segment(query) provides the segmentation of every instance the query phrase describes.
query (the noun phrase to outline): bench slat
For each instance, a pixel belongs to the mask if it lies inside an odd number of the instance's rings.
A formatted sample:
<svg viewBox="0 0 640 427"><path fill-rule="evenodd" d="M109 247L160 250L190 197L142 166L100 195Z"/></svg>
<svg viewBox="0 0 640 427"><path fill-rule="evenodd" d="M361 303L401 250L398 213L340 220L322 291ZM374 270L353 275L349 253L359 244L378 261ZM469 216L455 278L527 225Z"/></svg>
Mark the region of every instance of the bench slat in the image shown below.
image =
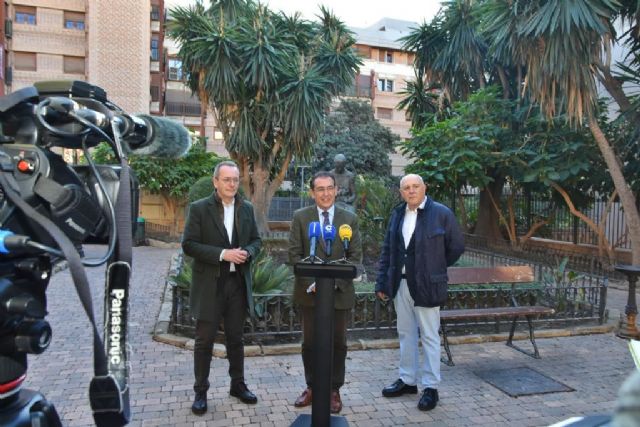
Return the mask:
<svg viewBox="0 0 640 427"><path fill-rule="evenodd" d="M471 284L506 283L529 283L535 280L533 269L529 266L500 266L496 267L449 267L447 272L448 276L448 282L450 285Z"/></svg>
<svg viewBox="0 0 640 427"><path fill-rule="evenodd" d="M441 310L440 315L441 319L446 321L453 320L481 318L488 318L499 317L503 318L508 317L532 315L550 315L556 311L552 308L541 306L518 306L516 307L501 307L487 308L463 309Z"/></svg>

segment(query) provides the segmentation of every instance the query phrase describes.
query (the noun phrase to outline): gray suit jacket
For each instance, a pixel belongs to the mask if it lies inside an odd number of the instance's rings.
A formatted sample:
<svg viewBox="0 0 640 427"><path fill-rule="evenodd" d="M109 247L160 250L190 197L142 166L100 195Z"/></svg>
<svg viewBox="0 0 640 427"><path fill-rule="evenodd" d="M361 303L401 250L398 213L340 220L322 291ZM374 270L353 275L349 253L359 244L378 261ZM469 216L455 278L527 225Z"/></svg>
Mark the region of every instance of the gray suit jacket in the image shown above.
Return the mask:
<svg viewBox="0 0 640 427"><path fill-rule="evenodd" d="M195 319L212 320L210 308L215 300L218 281L220 277L220 254L223 249L230 247L223 221L224 215L222 203L214 193L208 197L194 202L189 206L187 218L183 235L182 246L184 253L193 258L192 285L190 294L191 314ZM236 267L242 276L246 288L248 314L253 315L252 278L250 267L251 263L259 253L261 245L261 240L259 236L252 206L249 202L237 196L235 202L235 208L234 231L237 235L238 245L249 253L250 257L248 261Z"/></svg>
<svg viewBox="0 0 640 427"><path fill-rule="evenodd" d="M310 241L308 237L308 224L315 221L319 221L317 207L313 205L298 210L294 213L290 232L288 258L291 265L307 257L310 250ZM347 224L352 228L353 233L346 259L355 264L362 264L362 244L356 215L336 206L334 214L333 224L337 229L340 225ZM336 279L335 309L351 309L355 303L355 292L352 280ZM314 279L308 278L296 277L294 289L294 303L303 306L314 306L314 296L305 292ZM343 258L344 254L343 245L337 235L331 246L331 257L326 256L325 242L320 237L315 254L325 260L337 260Z"/></svg>

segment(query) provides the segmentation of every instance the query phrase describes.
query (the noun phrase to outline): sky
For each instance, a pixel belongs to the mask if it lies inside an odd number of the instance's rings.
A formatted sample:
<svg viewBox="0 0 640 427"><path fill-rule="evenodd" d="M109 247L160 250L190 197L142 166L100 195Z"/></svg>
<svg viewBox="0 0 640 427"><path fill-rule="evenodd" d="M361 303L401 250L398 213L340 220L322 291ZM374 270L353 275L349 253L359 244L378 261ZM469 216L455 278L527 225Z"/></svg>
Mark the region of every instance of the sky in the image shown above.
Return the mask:
<svg viewBox="0 0 640 427"><path fill-rule="evenodd" d="M420 23L431 20L440 7L441 0L318 0L262 0L273 10L281 10L289 15L296 11L300 11L305 18L315 20L315 16L319 13L319 5L324 5L333 11L335 15L351 27L367 27L384 17L405 20ZM165 0L165 6L170 7L177 5L189 5L195 0Z"/></svg>

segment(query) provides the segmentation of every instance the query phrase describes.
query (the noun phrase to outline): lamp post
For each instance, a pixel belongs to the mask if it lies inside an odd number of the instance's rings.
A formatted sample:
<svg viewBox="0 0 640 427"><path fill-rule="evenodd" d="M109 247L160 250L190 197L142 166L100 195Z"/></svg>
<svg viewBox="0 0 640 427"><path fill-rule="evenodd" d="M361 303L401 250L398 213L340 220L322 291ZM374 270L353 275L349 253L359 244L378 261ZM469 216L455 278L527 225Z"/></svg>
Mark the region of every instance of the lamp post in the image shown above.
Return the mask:
<svg viewBox="0 0 640 427"><path fill-rule="evenodd" d="M636 325L636 319L638 311L636 301L636 283L640 274L640 266L632 265L616 265L614 269L626 275L629 283L627 303L625 307L625 317L621 319L618 332L615 334L619 337L627 339L636 339L640 338L640 334Z"/></svg>

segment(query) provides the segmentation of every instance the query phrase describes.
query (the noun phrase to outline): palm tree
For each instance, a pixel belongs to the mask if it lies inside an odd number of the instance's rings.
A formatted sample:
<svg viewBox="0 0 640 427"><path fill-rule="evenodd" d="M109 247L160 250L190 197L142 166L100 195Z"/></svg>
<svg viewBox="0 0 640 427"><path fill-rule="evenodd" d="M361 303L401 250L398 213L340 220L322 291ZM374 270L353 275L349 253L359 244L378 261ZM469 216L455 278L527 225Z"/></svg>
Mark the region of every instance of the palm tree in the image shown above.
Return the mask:
<svg viewBox="0 0 640 427"><path fill-rule="evenodd" d="M344 24L326 9L320 8L319 23L303 21L298 14L291 17L273 13L264 6L249 0L216 0L207 10L198 4L188 8L174 8L168 26L170 36L180 44L180 56L191 71L188 78L191 88L212 108L225 140L225 147L240 168L243 191L254 205L260 231L268 231L267 214L272 196L280 186L292 158L303 160L310 158L312 144L317 139L332 98L346 89L352 82L361 63L353 48L355 40Z"/></svg>
<svg viewBox="0 0 640 427"><path fill-rule="evenodd" d="M517 27L516 39L512 41L512 55L520 54L526 65L525 89L549 119L562 111L573 124L580 125L586 122L602 155L623 207L632 247L632 264L640 265L640 214L634 193L623 173L623 163L600 127L597 118L597 100L596 79L606 80L609 67L608 58L615 35L613 28L614 19L631 11L631 16L626 16L638 22L638 4L625 10L617 0L584 0L578 1L556 0L493 0L494 3L508 3L509 9L518 11L519 23ZM614 97L623 111L632 108L624 103L626 97L616 93ZM604 86L611 90L615 86Z"/></svg>

